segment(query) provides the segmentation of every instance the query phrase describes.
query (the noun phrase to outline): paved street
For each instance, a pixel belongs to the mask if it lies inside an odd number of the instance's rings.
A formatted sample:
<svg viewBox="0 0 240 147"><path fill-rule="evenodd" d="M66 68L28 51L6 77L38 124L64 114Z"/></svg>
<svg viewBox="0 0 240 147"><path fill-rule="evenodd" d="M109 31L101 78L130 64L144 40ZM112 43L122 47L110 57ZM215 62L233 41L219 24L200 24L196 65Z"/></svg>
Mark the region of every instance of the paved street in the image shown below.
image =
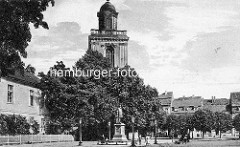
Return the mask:
<svg viewBox="0 0 240 147"><path fill-rule="evenodd" d="M7 147L74 147L78 146L78 142L55 142L53 143L42 143L30 144L14 145L4 145ZM97 147L127 147L131 145L131 142L128 142L128 145L97 145L97 141L84 141L82 145L84 147L94 147L92 146ZM159 138L158 143L171 143L172 141L173 140L165 139L160 139ZM150 145L148 146L160 146L158 145L154 145L154 140L150 140ZM146 142L142 141L142 145L145 145L145 143ZM137 146L140 146L138 143Z"/></svg>
<svg viewBox="0 0 240 147"><path fill-rule="evenodd" d="M76 147L78 146L78 142L56 142L54 143L46 143L30 144L14 145L4 145L7 147ZM83 142L82 146L85 147L94 147L92 146L97 147L125 147L130 146L131 143L129 141L128 145L97 145L97 142L95 141L86 141L84 142Z"/></svg>
<svg viewBox="0 0 240 147"><path fill-rule="evenodd" d="M232 140L226 139L222 140L218 139L212 140L205 139L203 140L201 139L193 140L186 144L172 144L172 141L168 139L158 140L159 145L158 143L157 145L153 144L153 140L150 141L150 145L147 146L150 147L231 147L239 147L240 145L240 140L236 139L235 140L231 139ZM31 144L13 145L4 145L4 147L76 147L78 146L78 142L56 142L54 143L47 143ZM97 141L84 141L82 145L84 147L129 147L131 143L129 141L128 145L97 145ZM138 144L137 146L139 146Z"/></svg>

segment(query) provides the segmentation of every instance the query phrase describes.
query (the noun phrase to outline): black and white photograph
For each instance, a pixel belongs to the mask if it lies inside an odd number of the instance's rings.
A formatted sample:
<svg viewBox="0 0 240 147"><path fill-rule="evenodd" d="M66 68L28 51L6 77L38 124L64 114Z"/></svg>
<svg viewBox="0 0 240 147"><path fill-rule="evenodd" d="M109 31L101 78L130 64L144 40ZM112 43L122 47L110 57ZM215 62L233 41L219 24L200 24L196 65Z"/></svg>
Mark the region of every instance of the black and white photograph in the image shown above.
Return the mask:
<svg viewBox="0 0 240 147"><path fill-rule="evenodd" d="M240 0L234 0L0 0L0 146L7 147L157 147L240 147Z"/></svg>

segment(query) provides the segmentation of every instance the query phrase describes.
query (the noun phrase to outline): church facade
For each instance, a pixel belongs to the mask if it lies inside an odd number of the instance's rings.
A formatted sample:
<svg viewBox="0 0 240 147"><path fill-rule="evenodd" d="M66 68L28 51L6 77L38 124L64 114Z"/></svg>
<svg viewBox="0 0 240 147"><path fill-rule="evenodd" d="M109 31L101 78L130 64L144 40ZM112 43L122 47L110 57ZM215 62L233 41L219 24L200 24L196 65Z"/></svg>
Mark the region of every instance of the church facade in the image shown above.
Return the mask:
<svg viewBox="0 0 240 147"><path fill-rule="evenodd" d="M91 29L91 33L88 38L88 48L99 52L105 57L107 57L110 61L112 67L123 67L128 64L128 42L129 38L127 35L127 31L125 30L119 30L117 29L117 25L118 13L113 5L107 0L107 2L101 7L99 12L97 14L98 19L99 23L99 28L97 29Z"/></svg>

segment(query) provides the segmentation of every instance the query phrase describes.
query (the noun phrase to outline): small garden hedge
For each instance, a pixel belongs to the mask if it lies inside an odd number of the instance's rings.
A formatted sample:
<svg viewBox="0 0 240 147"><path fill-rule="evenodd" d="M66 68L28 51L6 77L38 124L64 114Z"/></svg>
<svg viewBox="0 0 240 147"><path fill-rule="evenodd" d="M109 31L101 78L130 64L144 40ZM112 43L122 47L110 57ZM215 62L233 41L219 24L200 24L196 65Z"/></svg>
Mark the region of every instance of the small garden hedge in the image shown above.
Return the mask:
<svg viewBox="0 0 240 147"><path fill-rule="evenodd" d="M19 115L7 115L1 114L0 117L0 135L13 135L26 134L30 134L30 128L32 129L34 134L37 134L39 129L39 125L35 120L32 125L32 126L29 124L26 118L26 117Z"/></svg>

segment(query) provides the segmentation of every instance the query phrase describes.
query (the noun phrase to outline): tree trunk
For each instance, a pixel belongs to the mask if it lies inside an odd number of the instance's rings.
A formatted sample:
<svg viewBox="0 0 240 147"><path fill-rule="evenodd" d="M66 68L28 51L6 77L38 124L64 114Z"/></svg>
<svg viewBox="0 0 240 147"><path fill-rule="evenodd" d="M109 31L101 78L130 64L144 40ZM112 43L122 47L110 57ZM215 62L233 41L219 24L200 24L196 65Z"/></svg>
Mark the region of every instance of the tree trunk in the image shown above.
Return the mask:
<svg viewBox="0 0 240 147"><path fill-rule="evenodd" d="M205 132L203 131L202 139L203 137L204 139L204 136Z"/></svg>
<svg viewBox="0 0 240 147"><path fill-rule="evenodd" d="M193 135L193 130L192 133L192 140L194 138Z"/></svg>
<svg viewBox="0 0 240 147"><path fill-rule="evenodd" d="M169 133L171 133L169 128L168 130L168 137L171 138L171 134Z"/></svg>
<svg viewBox="0 0 240 147"><path fill-rule="evenodd" d="M220 139L222 136L221 130L220 129L219 133L220 131Z"/></svg>

